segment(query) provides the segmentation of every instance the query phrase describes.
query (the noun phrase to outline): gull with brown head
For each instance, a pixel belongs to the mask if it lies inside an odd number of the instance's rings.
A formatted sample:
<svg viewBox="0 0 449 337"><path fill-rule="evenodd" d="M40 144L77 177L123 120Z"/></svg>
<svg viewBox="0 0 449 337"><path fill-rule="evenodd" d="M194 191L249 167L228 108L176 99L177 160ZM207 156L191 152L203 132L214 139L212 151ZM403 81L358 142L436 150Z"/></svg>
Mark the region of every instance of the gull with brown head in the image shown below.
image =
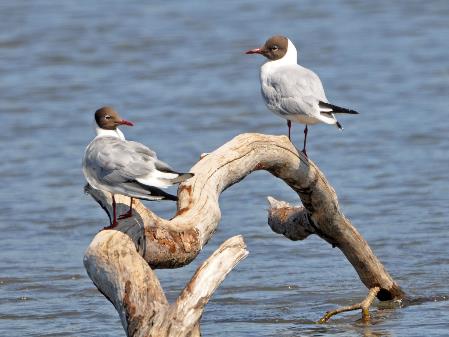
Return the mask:
<svg viewBox="0 0 449 337"><path fill-rule="evenodd" d="M117 224L115 194L121 194L131 198L129 211L121 215L118 219L124 219L132 216L132 204L133 198L148 200L177 200L176 196L167 193L160 189L180 183L192 177L193 173L180 173L172 169L169 165L158 159L156 153L141 143L126 140L124 135L118 127L122 125L133 126L133 123L121 118L117 112L111 107L103 107L95 112L96 130L97 135L87 147L83 160L83 173L89 185L93 188L111 193L113 213L111 225L105 229L114 228Z"/></svg>
<svg viewBox="0 0 449 337"><path fill-rule="evenodd" d="M306 125L304 131L304 141L303 152L307 157L306 146L308 129L308 125L320 123L333 124L342 129L341 125L337 120L334 114L338 113L355 114L359 112L341 107L329 103L326 97L323 86L319 77L312 71L298 64L297 63L297 50L293 44L287 37L278 35L268 39L262 47L249 50L245 54L259 54L264 56L268 60L261 66L260 77L261 89L262 95L269 110L275 114L287 120L288 132L289 140L291 137L291 122L297 122Z"/></svg>

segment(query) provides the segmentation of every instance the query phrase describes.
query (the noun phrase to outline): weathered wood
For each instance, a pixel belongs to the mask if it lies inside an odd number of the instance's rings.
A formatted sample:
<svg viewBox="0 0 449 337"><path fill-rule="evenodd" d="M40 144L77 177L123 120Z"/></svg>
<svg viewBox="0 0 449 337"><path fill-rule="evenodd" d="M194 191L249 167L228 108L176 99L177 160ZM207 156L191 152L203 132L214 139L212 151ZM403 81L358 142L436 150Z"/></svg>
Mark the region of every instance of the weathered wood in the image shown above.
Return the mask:
<svg viewBox="0 0 449 337"><path fill-rule="evenodd" d="M163 219L144 207L140 201L134 200L134 217L119 222L116 230L99 232L86 252L85 265L90 277L99 289L116 307L129 336L148 336L149 325L163 325L162 321L172 316L174 327L189 311L168 312L168 305L156 276L150 268L172 268L184 266L194 259L216 230L221 215L218 203L219 194L255 170L266 170L285 181L299 195L304 208L293 208L289 205L272 208L270 224L273 230L295 240L301 240L312 234L316 234L341 249L356 269L362 281L370 288L380 287L378 299L400 298L404 294L372 252L368 245L341 212L335 192L315 165L294 147L287 137L256 134L242 134L201 159L191 170L196 175L179 186L176 215L170 220ZM111 203L109 194L89 189L89 193L108 211ZM123 196L116 196L119 214L125 212L130 199ZM186 320L193 331L199 331L197 314ZM212 275L204 272L208 277L193 277L206 283ZM217 259L225 264L227 258L222 257ZM188 291L180 297L191 297ZM172 333L165 336L183 336ZM211 280L212 284L220 282Z"/></svg>
<svg viewBox="0 0 449 337"><path fill-rule="evenodd" d="M242 236L232 237L223 243L199 268L181 293L176 302L170 305L166 298L156 275L137 251L126 230L122 231L106 230L99 232L85 253L84 262L89 276L105 297L110 300L118 312L123 326L128 336L139 337L165 337L200 336L198 323L206 304L215 290L237 263L248 255Z"/></svg>

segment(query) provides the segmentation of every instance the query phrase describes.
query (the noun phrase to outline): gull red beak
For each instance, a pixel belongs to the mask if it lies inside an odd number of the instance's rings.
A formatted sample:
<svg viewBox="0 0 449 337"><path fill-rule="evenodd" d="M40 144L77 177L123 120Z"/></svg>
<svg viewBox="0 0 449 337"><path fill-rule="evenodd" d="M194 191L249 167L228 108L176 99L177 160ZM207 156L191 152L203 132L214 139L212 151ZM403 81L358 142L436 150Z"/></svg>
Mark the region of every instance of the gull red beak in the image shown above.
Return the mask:
<svg viewBox="0 0 449 337"><path fill-rule="evenodd" d="M256 49L252 49L245 52L245 54L262 54L262 49L260 48L254 48Z"/></svg>
<svg viewBox="0 0 449 337"><path fill-rule="evenodd" d="M123 119L118 122L121 126L122 125L133 126L134 124L132 122L125 120L123 120Z"/></svg>

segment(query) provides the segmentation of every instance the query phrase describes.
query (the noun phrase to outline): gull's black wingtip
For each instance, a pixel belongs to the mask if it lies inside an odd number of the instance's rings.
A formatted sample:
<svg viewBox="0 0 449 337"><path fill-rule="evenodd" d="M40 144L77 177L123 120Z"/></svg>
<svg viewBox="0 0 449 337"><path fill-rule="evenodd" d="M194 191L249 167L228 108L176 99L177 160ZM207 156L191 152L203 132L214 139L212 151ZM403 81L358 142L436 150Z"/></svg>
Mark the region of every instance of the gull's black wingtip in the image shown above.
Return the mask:
<svg viewBox="0 0 449 337"><path fill-rule="evenodd" d="M319 104L320 108L325 108L333 110L328 112L331 113L335 113L354 114L361 114L357 111L345 108L335 105L325 102L320 101Z"/></svg>
<svg viewBox="0 0 449 337"><path fill-rule="evenodd" d="M164 196L164 200L177 201L178 201L178 197L167 193L167 194L168 195Z"/></svg>

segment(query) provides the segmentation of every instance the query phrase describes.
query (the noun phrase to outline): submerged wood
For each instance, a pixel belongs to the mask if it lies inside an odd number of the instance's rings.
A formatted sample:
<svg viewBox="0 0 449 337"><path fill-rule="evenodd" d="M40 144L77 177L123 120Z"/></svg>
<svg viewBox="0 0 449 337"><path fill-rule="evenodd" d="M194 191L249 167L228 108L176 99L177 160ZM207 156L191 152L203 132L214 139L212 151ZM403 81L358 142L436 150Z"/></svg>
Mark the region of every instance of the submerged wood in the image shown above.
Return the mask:
<svg viewBox="0 0 449 337"><path fill-rule="evenodd" d="M369 288L380 287L377 297L381 300L402 298L403 292L371 250L367 243L341 212L335 192L316 165L295 148L287 137L256 134L241 134L203 158L190 170L196 175L179 186L176 216L169 220L161 218L146 208L139 200L134 200L134 217L120 221L117 229L98 233L86 252L84 262L90 276L96 286L116 307L128 336L185 336L199 334L199 316L195 315L196 323L189 322L190 331L185 334L173 334L157 335L151 334L145 329L171 317L175 320L172 324L177 324L188 311L178 311L174 317L166 311L169 306L158 280L151 268L171 268L182 267L194 259L216 230L221 216L218 199L223 191L256 170L266 170L287 183L299 196L304 206L296 207L271 199L269 223L273 230L293 240L301 240L312 234L316 234L342 251L354 267L363 283ZM110 212L110 195L88 188L89 193ZM125 212L129 204L129 197L117 196L118 214ZM218 287L219 281L210 279L213 275L203 272L208 277L198 277L204 285L210 282ZM225 263L229 257L222 256L215 258ZM199 307L203 307L208 298L198 301ZM187 294L190 288L186 287ZM227 272L233 267L229 266Z"/></svg>

